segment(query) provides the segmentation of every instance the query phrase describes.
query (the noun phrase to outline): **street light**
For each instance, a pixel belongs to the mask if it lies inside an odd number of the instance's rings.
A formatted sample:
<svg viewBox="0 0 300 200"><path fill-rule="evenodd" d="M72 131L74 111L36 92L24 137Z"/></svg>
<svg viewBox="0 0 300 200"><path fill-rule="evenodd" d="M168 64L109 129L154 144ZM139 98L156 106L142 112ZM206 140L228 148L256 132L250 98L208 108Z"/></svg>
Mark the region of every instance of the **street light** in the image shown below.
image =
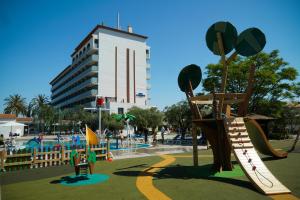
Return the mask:
<svg viewBox="0 0 300 200"><path fill-rule="evenodd" d="M55 124L51 124L54 126L54 136L55 134L55 126L57 126L60 124L58 123L53 123Z"/></svg>

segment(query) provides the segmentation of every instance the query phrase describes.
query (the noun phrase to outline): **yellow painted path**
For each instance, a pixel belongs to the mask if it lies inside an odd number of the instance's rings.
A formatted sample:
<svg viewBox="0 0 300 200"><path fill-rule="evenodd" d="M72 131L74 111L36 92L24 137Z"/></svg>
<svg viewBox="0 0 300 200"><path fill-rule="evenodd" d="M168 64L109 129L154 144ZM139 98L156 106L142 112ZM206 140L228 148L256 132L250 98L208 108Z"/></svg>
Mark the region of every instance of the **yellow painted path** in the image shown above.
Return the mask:
<svg viewBox="0 0 300 200"><path fill-rule="evenodd" d="M160 155L164 160L151 166L152 167L147 168L143 171L141 173L137 178L136 185L138 189L147 199L152 200L170 200L171 198L167 196L167 195L163 193L154 186L152 181L154 172L155 172L161 169L161 167L164 167L170 164L176 160L173 156L167 155Z"/></svg>
<svg viewBox="0 0 300 200"><path fill-rule="evenodd" d="M143 170L137 178L136 185L138 189L147 199L152 200L171 200L171 198L165 194L163 193L154 186L152 181L154 173L162 168L167 166L169 165L176 160L177 156L179 158L190 158L193 156L185 155L160 155L164 160L159 162L144 170ZM291 194L282 194L280 195L267 195L270 197L275 200L299 200L297 197ZM214 157L211 155L200 155L197 157Z"/></svg>
<svg viewBox="0 0 300 200"><path fill-rule="evenodd" d="M291 194L283 194L279 195L270 195L268 196L275 200L299 200L297 197Z"/></svg>

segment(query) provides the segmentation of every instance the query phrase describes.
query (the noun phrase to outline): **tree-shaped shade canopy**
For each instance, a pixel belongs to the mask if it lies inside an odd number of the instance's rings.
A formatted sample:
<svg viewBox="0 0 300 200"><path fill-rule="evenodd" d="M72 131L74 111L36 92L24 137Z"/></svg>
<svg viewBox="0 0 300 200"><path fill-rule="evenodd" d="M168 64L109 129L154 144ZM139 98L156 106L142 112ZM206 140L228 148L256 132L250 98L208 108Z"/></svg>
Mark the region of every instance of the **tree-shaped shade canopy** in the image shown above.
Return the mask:
<svg viewBox="0 0 300 200"><path fill-rule="evenodd" d="M113 118L117 120L118 121L120 121L124 119L125 120L133 121L136 117L134 115L128 114L117 114L113 115Z"/></svg>
<svg viewBox="0 0 300 200"><path fill-rule="evenodd" d="M264 47L266 43L266 39L265 36L263 32L257 28L249 28L244 31L238 36L237 43L235 48L238 53L239 54L243 56L251 56L256 54L260 52Z"/></svg>
<svg viewBox="0 0 300 200"><path fill-rule="evenodd" d="M206 43L208 48L216 55L221 55L221 52L218 45L217 33L221 33L222 40L223 44L224 54L226 54L230 52L235 46L237 38L237 31L235 27L229 22L225 22L221 21L212 25L208 30L206 34Z"/></svg>
<svg viewBox="0 0 300 200"><path fill-rule="evenodd" d="M180 73L178 77L178 84L181 91L185 92L189 89L189 85L191 81L192 90L193 89L195 89L200 83L202 78L202 74L201 69L200 67L194 64L192 64L183 68Z"/></svg>

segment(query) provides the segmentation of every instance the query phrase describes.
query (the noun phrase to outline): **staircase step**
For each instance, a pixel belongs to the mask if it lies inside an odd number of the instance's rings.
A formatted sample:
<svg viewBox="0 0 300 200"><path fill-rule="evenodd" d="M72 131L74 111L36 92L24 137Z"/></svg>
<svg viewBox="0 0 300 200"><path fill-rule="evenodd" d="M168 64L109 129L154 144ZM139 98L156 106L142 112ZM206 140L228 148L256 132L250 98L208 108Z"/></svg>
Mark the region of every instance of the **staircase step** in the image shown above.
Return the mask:
<svg viewBox="0 0 300 200"><path fill-rule="evenodd" d="M231 137L229 138L234 137L236 138L237 137L248 137L248 133L246 132L230 132L227 134Z"/></svg>
<svg viewBox="0 0 300 200"><path fill-rule="evenodd" d="M233 143L247 143L251 141L249 137L232 137L234 138L230 138L230 141Z"/></svg>
<svg viewBox="0 0 300 200"><path fill-rule="evenodd" d="M245 143L241 144L233 143L232 146L234 149L242 149L249 148L253 148L253 147L252 143Z"/></svg>

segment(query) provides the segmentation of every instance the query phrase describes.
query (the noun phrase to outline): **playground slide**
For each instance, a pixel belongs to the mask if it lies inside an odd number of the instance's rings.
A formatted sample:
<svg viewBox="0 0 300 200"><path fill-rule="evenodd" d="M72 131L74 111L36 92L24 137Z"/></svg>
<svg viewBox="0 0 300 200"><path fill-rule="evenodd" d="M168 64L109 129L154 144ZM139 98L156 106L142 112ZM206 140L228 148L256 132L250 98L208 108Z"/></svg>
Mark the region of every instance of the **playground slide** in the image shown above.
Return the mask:
<svg viewBox="0 0 300 200"><path fill-rule="evenodd" d="M231 142L234 154L236 158L244 172L257 189L263 193L269 195L274 194L278 194L291 193L290 190L283 185L268 169L258 155L254 148L250 138L249 137L243 118L230 118L224 123L226 131L228 132Z"/></svg>
<svg viewBox="0 0 300 200"><path fill-rule="evenodd" d="M251 119L245 123L249 136L256 150L265 155L274 156L272 157L279 158L286 158L288 154L287 152L282 151L278 151L273 148L267 139L264 133L264 132L260 126L255 120Z"/></svg>

